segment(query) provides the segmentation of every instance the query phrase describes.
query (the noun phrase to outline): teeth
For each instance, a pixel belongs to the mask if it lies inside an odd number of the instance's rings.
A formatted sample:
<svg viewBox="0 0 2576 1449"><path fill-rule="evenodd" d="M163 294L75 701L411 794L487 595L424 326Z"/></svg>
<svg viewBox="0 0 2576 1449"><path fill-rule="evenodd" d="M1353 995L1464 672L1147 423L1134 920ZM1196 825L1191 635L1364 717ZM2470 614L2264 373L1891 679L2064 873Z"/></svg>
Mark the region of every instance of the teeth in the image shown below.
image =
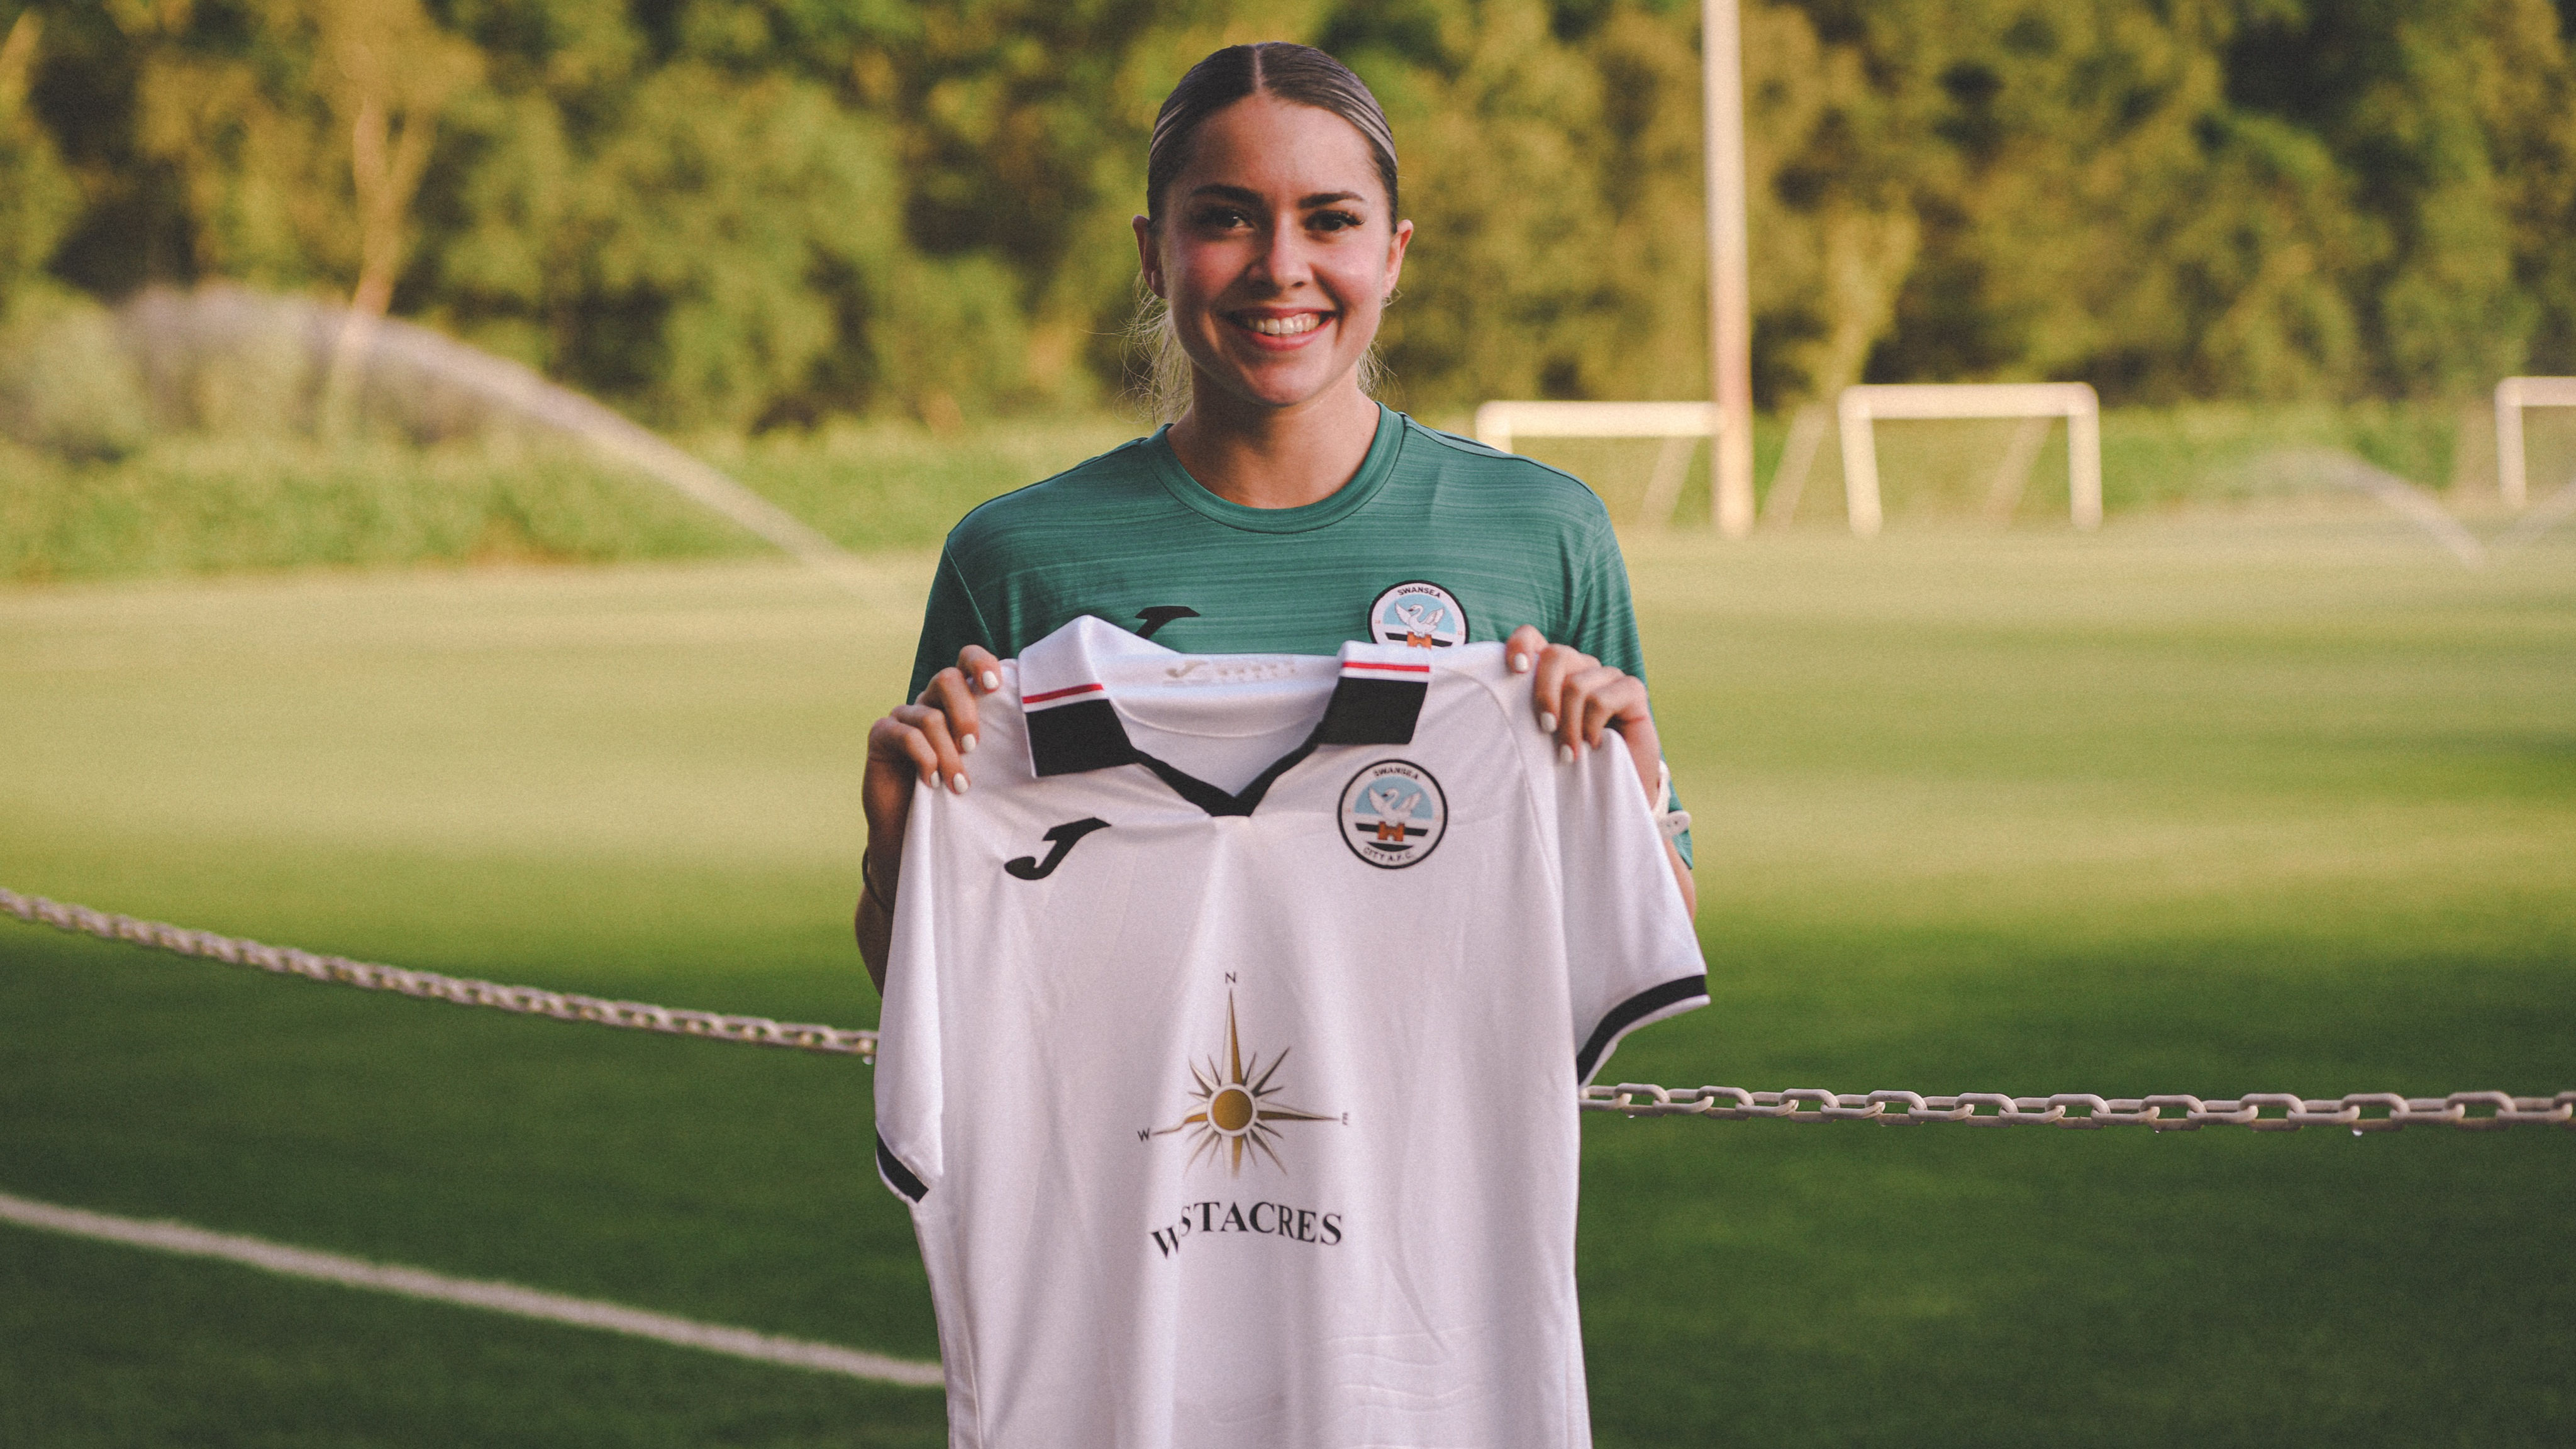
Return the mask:
<svg viewBox="0 0 2576 1449"><path fill-rule="evenodd" d="M1309 313L1283 318L1258 317L1247 319L1246 325L1257 333L1274 336L1295 336L1311 331L1321 324L1321 315Z"/></svg>

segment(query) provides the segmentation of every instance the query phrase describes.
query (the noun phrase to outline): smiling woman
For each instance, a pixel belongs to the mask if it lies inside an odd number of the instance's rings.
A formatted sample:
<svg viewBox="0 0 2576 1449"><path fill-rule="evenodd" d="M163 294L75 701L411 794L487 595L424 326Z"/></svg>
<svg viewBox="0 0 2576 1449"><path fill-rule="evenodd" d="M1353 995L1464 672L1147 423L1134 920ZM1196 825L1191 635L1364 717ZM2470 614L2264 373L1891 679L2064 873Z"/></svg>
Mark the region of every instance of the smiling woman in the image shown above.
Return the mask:
<svg viewBox="0 0 2576 1449"><path fill-rule="evenodd" d="M1015 698L1000 659L1040 660L1065 625L1143 652L1156 689L1288 668L1278 655L1346 655L1343 667L1430 674L1435 651L1483 643L1532 685L1529 727L1553 738L1554 790L1589 774L1628 847L1582 853L1614 910L1591 918L1569 906L1517 940L1542 940L1589 964L1625 961L1649 921L1673 944L1651 1011L1701 991L1680 816L1663 782L1626 572L1602 502L1571 475L1423 427L1367 395L1369 353L1414 232L1398 212L1397 163L1384 115L1357 77L1320 50L1271 43L1222 49L1191 70L1163 106L1150 147L1146 212L1132 222L1167 427L970 513L949 536L931 590L908 703L871 727L863 798L869 832L856 932L888 1005L877 1155L888 1185L913 1203L939 1303L958 1443L1063 1443L1062 1422L1160 1425L1114 1435L1124 1443L1463 1442L1568 1449L1588 1443L1572 1285L1573 1124L1568 1104L1533 1135L1567 1151L1510 1148L1501 1178L1431 1164L1472 1136L1412 1125L1402 1171L1302 1178L1303 1190L1453 1198L1486 1267L1405 1286L1365 1276L1409 1252L1390 1238L1341 1257L1369 1286L1346 1294L1308 1264L1252 1269L1222 1249L1178 1254L1179 1219L1136 1224L1121 1258L1116 1196L1143 1181L1105 1098L1142 1082L1080 1021L1109 1002L1138 1043L1183 1031L1182 1000L1214 977L1298 1003L1264 1030L1306 1030L1291 1087L1285 1045L1246 1053L1229 1010L1225 1055L1190 1068L1196 1111L1133 1129L1138 1143L1184 1133L1194 1152L1182 1168L1286 1186L1270 1122L1300 1122L1394 1143L1337 1096L1382 1100L1353 1071L1414 1069L1405 1054L1368 1053L1337 1025L1361 992L1387 991L1447 1022L1503 1022L1504 1096L1590 1062L1542 1010L1564 979L1505 976L1481 949L1461 986L1443 910L1491 927L1532 902L1531 854L1496 846L1459 892L1405 896L1383 953L1292 949L1267 930L1268 969L1224 921L1291 912L1349 922L1314 890L1415 889L1308 873L1310 842L1329 841L1322 867L1371 874L1420 863L1448 826L1447 796L1416 761L1350 755L1357 741L1322 742L1331 710L1317 694L1260 727L1308 739L1238 794L1206 785L1208 765L1248 738L1243 718L1162 729L1149 756L1130 743L1187 694L1117 698L1087 665ZM995 769L991 796L941 806L1027 836L1032 854L964 868L910 818L915 801L966 795L986 702L1003 756L1063 777L1144 769L1197 786L1180 819L1108 794L1091 818L1035 820L1029 768ZM1043 1105L1052 1147L1001 1177L941 1176L993 1144L971 1113L923 1115L925 1100L975 1102L992 1078L956 1064L1009 1029L987 1011L1036 1020L1067 1067L1112 1072ZM1014 1227L1055 1293L1003 1326L955 1246L1002 1198L1074 1165L1085 1219L1102 1230L1092 1278ZM1164 1307L1188 1285L1266 1314L1270 1379L1171 1388L1150 1365L1198 1362ZM1149 888L1103 865L1127 846L1072 851L1074 839L1249 842L1265 821L1260 869L1244 877L1182 850ZM1186 1208L1230 1249L1273 1207L1301 1241L1342 1242L1338 1199L1291 1208L1208 1197ZM1353 810L1377 843L1354 844L1269 786L1384 785ZM1489 1335L1526 1272L1559 1270L1526 1338ZM1299 1309L1335 1296L1404 1307L1392 1338ZM1012 722L1043 703L1058 737L1113 739L1115 747L1042 749ZM1524 1240L1491 1228L1550 1202L1565 1206L1564 1229ZM1030 949L959 949L945 924L972 917ZM1482 1355L1504 1340L1532 1349L1526 1374ZM1651 803L1668 825L1660 843L1630 811ZM1527 753L1548 781L1549 742L1530 738ZM1615 739L1624 753L1566 769ZM901 883L908 832L918 870Z"/></svg>

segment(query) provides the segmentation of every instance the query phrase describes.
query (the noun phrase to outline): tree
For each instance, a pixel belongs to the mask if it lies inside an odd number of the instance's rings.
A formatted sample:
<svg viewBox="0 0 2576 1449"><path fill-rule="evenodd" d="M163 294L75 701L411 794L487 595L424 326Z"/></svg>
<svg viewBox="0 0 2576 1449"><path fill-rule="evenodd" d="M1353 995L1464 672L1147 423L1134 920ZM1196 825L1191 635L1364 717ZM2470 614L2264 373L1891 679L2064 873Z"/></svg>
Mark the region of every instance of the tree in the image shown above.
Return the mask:
<svg viewBox="0 0 2576 1449"><path fill-rule="evenodd" d="M357 268L347 316L333 351L321 406L326 427L337 427L354 398L354 380L374 323L390 308L408 240L409 210L430 157L440 112L459 89L472 82L481 67L477 51L433 25L415 0L292 0L301 20L316 32L321 92L349 140L349 162L357 246Z"/></svg>
<svg viewBox="0 0 2576 1449"><path fill-rule="evenodd" d="M44 28L42 14L30 9L19 12L0 41L0 319L5 319L14 295L40 276L76 217L82 200L48 133L27 107L29 86Z"/></svg>

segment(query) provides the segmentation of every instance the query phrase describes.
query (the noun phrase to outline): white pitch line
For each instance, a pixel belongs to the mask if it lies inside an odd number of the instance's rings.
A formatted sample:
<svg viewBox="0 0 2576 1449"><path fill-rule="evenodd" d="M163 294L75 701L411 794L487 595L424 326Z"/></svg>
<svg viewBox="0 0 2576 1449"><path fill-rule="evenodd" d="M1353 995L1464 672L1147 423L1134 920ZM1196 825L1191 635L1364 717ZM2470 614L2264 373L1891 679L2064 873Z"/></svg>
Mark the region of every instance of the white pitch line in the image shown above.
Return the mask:
<svg viewBox="0 0 2576 1449"><path fill-rule="evenodd" d="M939 1363L902 1360L850 1348L775 1336L499 1282L458 1279L416 1268L388 1265L165 1221L144 1221L39 1202L0 1193L0 1222L188 1256L222 1259L281 1274L614 1332L764 1362L913 1387L942 1387L943 1373Z"/></svg>

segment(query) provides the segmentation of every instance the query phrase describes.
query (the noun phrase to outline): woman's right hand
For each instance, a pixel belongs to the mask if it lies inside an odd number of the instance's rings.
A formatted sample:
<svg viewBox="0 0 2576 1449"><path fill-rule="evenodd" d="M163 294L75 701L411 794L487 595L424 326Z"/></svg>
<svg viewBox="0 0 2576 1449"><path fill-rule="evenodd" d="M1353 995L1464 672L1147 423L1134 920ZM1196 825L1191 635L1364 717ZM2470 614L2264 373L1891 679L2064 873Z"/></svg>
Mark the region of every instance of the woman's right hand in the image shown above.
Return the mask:
<svg viewBox="0 0 2576 1449"><path fill-rule="evenodd" d="M915 782L924 778L961 796L971 787L963 759L977 747L978 696L1000 688L998 661L988 650L971 645L961 650L957 664L934 675L916 702L898 707L872 725L868 733L862 799L868 834L862 866L863 887L853 923L857 941L872 981L882 993L891 938L893 903Z"/></svg>
<svg viewBox="0 0 2576 1449"><path fill-rule="evenodd" d="M998 661L988 650L971 644L960 651L957 664L934 675L915 702L898 707L872 725L868 734L862 799L876 879L892 884L889 868L898 864L915 781L927 777L935 786L963 795L971 786L963 758L977 747L978 697L999 687Z"/></svg>

